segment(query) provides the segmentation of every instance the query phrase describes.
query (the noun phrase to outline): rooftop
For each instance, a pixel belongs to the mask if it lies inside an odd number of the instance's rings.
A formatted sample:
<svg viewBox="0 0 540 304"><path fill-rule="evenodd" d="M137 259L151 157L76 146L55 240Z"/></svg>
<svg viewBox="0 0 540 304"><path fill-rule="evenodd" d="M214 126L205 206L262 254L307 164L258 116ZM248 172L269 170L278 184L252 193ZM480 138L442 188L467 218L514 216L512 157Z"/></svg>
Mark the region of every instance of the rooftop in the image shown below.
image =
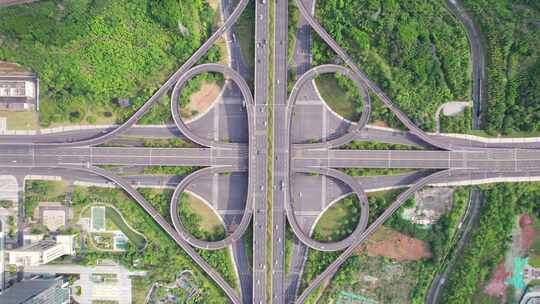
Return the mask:
<svg viewBox="0 0 540 304"><path fill-rule="evenodd" d="M38 279L34 280L28 280L22 281L7 289L0 296L0 302L3 304L19 304L24 303L29 300L33 298L41 293L45 290L57 284L58 280L56 279Z"/></svg>
<svg viewBox="0 0 540 304"><path fill-rule="evenodd" d="M37 242L33 243L17 248L11 251L41 251L46 250L55 246L57 241L53 240L42 240Z"/></svg>

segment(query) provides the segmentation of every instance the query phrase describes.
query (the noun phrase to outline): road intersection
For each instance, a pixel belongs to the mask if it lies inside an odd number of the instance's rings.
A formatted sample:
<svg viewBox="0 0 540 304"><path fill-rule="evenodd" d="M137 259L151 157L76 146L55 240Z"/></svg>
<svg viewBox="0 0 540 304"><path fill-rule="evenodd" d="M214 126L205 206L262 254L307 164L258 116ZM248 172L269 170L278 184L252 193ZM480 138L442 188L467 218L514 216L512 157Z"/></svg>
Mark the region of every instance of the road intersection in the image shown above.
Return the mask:
<svg viewBox="0 0 540 304"><path fill-rule="evenodd" d="M471 180L537 178L540 172L540 142L525 142L487 143L468 139L428 134L413 124L378 86L365 74L312 16L311 2L295 0L303 19L336 53L347 66L323 65L309 69L305 62L298 70L303 72L289 95L287 91L288 79L287 36L288 0L275 0L273 71L269 69L270 41L270 0L255 0L255 64L253 93L242 75L233 68L218 64L196 64L221 36L229 32L248 4L248 0L240 0L236 8L212 35L127 122L117 127L104 130L86 130L70 132L73 140L61 141L61 135L0 136L0 168L5 172L55 171L61 174L78 176L82 179L102 181L106 180L127 192L223 290L233 303L303 303L320 284L334 275L345 260L416 191L427 185L452 182L457 183ZM247 142L224 142L199 133L179 117L178 98L182 88L190 79L203 72L221 73L240 90L247 117ZM293 130L298 123L308 124L313 122L299 121L295 114L302 105L297 102L316 76L325 73L339 73L353 80L363 94L363 111L357 123L341 122L345 127L336 135L315 144L296 139ZM233 231L222 240L210 242L196 239L184 227L178 215L179 196L186 191L197 191L196 182L223 173L245 174L237 183L247 182L245 204L226 206L222 218L228 211L240 218ZM162 96L171 90L171 109L176 129L165 128L159 131L188 139L201 148L182 148L106 147L100 146L126 134L147 134L132 127ZM333 243L322 243L311 238L309 232L322 211L338 199L350 194L357 195L362 215L354 232L344 240ZM285 229L288 222L301 245L296 247L299 255L305 254L307 247L323 251L342 251L341 255L295 299L302 270L302 258L297 255L291 279L285 266ZM239 293L192 248L215 250L231 246L241 263L237 263L242 289L250 288L250 292ZM98 165L149 166L191 166L206 167L182 178L164 177L121 176ZM372 92L393 112L409 131L399 133L367 127L372 106L368 92ZM170 207L172 223L168 223L133 186L138 183L175 187ZM366 193L370 188L411 186L379 217L369 224L369 211ZM338 148L357 139L420 145L429 150L346 150ZM423 170L397 176L352 178L338 168L405 168ZM251 277L239 244L251 222L253 227L253 254ZM268 209L268 153L272 160L272 209ZM324 204L310 209L312 200L299 196L300 191L321 198ZM273 121L269 123L270 72L273 73L272 115ZM329 200L327 195L310 189L319 180L332 196ZM211 201L210 189L200 186L198 195ZM272 125L272 152L268 151L268 125ZM217 210L219 202L211 202L212 207ZM228 187L242 187L229 182ZM310 213L305 221L301 216Z"/></svg>

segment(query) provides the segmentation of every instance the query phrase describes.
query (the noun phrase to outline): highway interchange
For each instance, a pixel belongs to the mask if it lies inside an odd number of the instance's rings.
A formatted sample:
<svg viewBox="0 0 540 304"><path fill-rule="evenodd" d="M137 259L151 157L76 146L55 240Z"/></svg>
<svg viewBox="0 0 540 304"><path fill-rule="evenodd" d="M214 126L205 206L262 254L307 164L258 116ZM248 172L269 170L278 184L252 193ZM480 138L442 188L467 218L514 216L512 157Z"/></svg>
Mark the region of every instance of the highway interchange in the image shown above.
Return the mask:
<svg viewBox="0 0 540 304"><path fill-rule="evenodd" d="M270 0L255 0L255 64L253 92L238 67L215 64L196 64L222 35L227 35L246 7L249 0L240 0L237 6L212 35L160 88L133 116L120 126L101 130L70 131L63 134L0 137L0 169L2 173L39 174L52 173L72 179L99 183L105 180L125 190L220 287L233 303L303 303L320 284L334 275L345 260L416 191L429 184L511 178L536 178L540 175L540 144L536 142L489 143L467 139L428 134L415 126L391 100L349 57L312 15L313 2L309 0L296 0L304 25L298 37L309 37L308 24L336 53L347 66L327 65L309 68L309 61L300 55L299 78L289 95L287 91L288 63L287 1L275 0L274 20L270 20ZM179 115L178 97L186 82L203 72L220 72L240 90L247 128L246 141L228 142L207 136L211 132L200 132ZM306 96L313 96L312 79L318 75L338 72L355 81L364 96L362 117L356 123L344 122L338 116L324 119L333 119L335 128L331 132L323 131L321 142L310 143L311 136L297 137L299 123L304 128L314 122L305 119L308 107L301 100ZM211 204L227 225L235 227L223 240L212 242L196 239L184 228L178 215L178 199L185 190L196 194ZM361 216L355 231L342 242L322 243L311 238L309 232L322 212L341 198L351 194L357 195L360 203ZM241 293L230 285L193 248L215 250L232 246L241 281ZM308 248L325 251L342 251L341 255L298 295L298 284L303 267L302 260ZM127 135L142 137L157 134L164 137L179 136L201 146L192 148L102 147ZM183 178L170 176L119 175L113 170L105 170L99 165L144 166L188 166L205 167ZM368 91L372 92L393 112L409 131L399 133L367 127L371 109ZM133 126L166 92L171 92L171 111L175 125L164 128L144 129ZM375 189L400 187L409 186L381 216L370 224L366 192ZM169 223L135 189L145 185L175 188L170 208L173 223ZM353 140L373 140L422 146L425 150L373 151L339 149ZM394 176L350 177L339 168L404 168L422 170ZM288 222L296 236L291 275L285 267L285 230ZM251 222L253 229L253 260L248 264L239 244ZM231 192L229 188L245 190L245 195L234 196L232 205L220 201L224 196L214 194L216 189ZM232 173L233 178L215 179L216 174ZM268 181L268 159L272 160L270 185ZM309 48L309 43L299 39L301 46ZM275 31L273 37L270 29L271 21ZM269 57L273 59L271 71ZM248 268L252 264L251 276Z"/></svg>

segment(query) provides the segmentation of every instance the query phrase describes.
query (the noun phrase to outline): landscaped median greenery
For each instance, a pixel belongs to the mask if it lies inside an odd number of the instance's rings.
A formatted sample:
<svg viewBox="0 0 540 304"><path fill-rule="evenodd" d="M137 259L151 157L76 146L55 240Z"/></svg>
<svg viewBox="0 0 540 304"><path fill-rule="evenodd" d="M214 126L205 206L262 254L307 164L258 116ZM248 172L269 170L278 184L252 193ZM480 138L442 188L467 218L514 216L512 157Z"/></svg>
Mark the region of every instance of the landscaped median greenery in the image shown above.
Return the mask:
<svg viewBox="0 0 540 304"><path fill-rule="evenodd" d="M466 33L461 25L446 9L442 1L420 0L360 0L354 1L322 0L317 2L316 16L331 35L366 72L414 122L426 130L434 130L434 115L438 106L448 101L469 99L471 84L470 80L469 49ZM341 62L321 39L315 38L313 45L313 56L314 64ZM383 120L397 127L396 118L379 105L375 104L372 113L374 120Z"/></svg>
<svg viewBox="0 0 540 304"><path fill-rule="evenodd" d="M41 93L40 123L45 127L53 123L73 123L122 122L132 115L181 64L208 38L213 26L214 12L205 0L180 1L172 0L154 1L132 0L98 1L84 0L72 1L63 0L59 1L42 1L29 5L14 6L0 10L0 60L15 62L32 69L40 77ZM168 105L156 106L143 118L143 122L163 122L169 120ZM206 57L209 61L216 62L220 59L219 48L212 48ZM118 98L129 98L133 104L126 108L119 108L114 101Z"/></svg>
<svg viewBox="0 0 540 304"><path fill-rule="evenodd" d="M484 110L485 128L490 134L500 133L509 134L517 131L534 132L540 130L540 64L540 26L538 22L540 18L540 2L536 0L462 0L463 6L470 12L475 23L478 24L486 46L487 104Z"/></svg>
<svg viewBox="0 0 540 304"><path fill-rule="evenodd" d="M237 22L234 27L234 31L236 32L238 43L239 43L244 61L249 69L254 70L254 56L255 44L254 40L255 30L254 26L255 22L255 1L249 1L249 3L242 14ZM233 2L236 8L238 0L234 0Z"/></svg>

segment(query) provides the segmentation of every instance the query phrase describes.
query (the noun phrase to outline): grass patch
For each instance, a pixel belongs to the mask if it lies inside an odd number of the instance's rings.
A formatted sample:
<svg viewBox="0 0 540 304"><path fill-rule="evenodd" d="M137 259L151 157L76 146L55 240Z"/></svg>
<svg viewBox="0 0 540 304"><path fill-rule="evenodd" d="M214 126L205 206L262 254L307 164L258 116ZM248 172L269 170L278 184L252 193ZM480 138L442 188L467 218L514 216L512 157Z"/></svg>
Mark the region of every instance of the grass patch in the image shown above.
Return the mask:
<svg viewBox="0 0 540 304"><path fill-rule="evenodd" d="M214 241L222 239L225 237L225 230L223 225L217 215L199 199L192 195L185 193L183 193L180 198L179 215L183 225L192 235L201 240Z"/></svg>
<svg viewBox="0 0 540 304"><path fill-rule="evenodd" d="M202 200L190 194L186 194L187 198L185 202L187 210L192 214L194 214L201 218L199 228L205 233L210 234L217 230L223 229L223 225L219 218L210 207L205 204Z"/></svg>
<svg viewBox="0 0 540 304"><path fill-rule="evenodd" d="M58 202L63 203L65 199L65 193L69 185L65 182L61 181L37 181L31 180L25 182L25 212L27 217L34 217L34 212L39 202Z"/></svg>
<svg viewBox="0 0 540 304"><path fill-rule="evenodd" d="M326 210L322 215L317 223L313 232L313 238L320 241L333 242L343 240L354 231L359 220L360 216L360 210L356 196L349 196L337 202Z"/></svg>
<svg viewBox="0 0 540 304"><path fill-rule="evenodd" d="M529 259L528 261L530 266L537 268L540 268L540 255L536 254L531 254L529 255Z"/></svg>
<svg viewBox="0 0 540 304"><path fill-rule="evenodd" d="M344 149L367 150L422 150L422 147L418 146L413 146L398 144L391 144L379 142L363 141L352 141L341 148Z"/></svg>
<svg viewBox="0 0 540 304"><path fill-rule="evenodd" d="M38 122L38 115L35 111L23 112L0 111L0 117L6 118L7 128L9 130L35 130L39 127Z"/></svg>
<svg viewBox="0 0 540 304"><path fill-rule="evenodd" d="M315 80L317 87L322 97L331 109L343 117L351 121L357 121L359 118L362 111L362 103L358 101L359 93L354 91L352 81L344 77L336 76L329 74L324 74L317 77ZM347 85L344 83L351 82ZM348 87L352 89L347 90Z"/></svg>
<svg viewBox="0 0 540 304"><path fill-rule="evenodd" d="M188 141L185 141L179 138L175 138L173 139L144 139L143 146L145 147L166 148L190 148L198 146Z"/></svg>
<svg viewBox="0 0 540 304"><path fill-rule="evenodd" d="M300 14L298 9L294 1L295 0L288 0L288 47L287 54L289 63L293 56L296 43L296 33L298 25Z"/></svg>
<svg viewBox="0 0 540 304"><path fill-rule="evenodd" d="M375 176L392 175L396 175L410 173L416 171L416 169L400 168L346 168L342 170L349 175L354 176Z"/></svg>
<svg viewBox="0 0 540 304"><path fill-rule="evenodd" d="M254 43L255 29L254 25L255 23L255 1L250 1L249 3L235 25L234 26L234 30L236 34L241 50L243 59L250 70L254 70L254 55L255 41ZM233 1L236 3L239 1Z"/></svg>
<svg viewBox="0 0 540 304"><path fill-rule="evenodd" d="M187 167L165 166L148 166L143 169L143 174L160 175L186 175L194 172L199 169L197 168L199 167Z"/></svg>

